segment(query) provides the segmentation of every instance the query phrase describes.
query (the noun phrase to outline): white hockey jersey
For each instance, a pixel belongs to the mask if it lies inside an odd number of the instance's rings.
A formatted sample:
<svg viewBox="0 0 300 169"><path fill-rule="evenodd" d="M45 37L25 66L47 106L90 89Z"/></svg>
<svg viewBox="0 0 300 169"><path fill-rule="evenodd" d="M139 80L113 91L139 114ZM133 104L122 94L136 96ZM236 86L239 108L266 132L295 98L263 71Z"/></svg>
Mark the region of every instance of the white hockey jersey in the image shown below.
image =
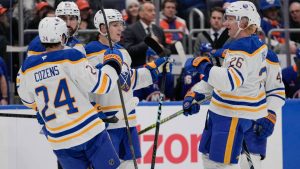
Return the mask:
<svg viewBox="0 0 300 169"><path fill-rule="evenodd" d="M213 87L214 87L213 94L210 105L210 110L220 115L231 117L236 117L250 119L257 119L267 115L267 110L266 93L264 83L266 67L266 57L268 49L266 45L260 41L256 35L252 35L252 36L239 39L230 43L228 47L222 67L212 67L208 76L203 78L206 81Z"/></svg>
<svg viewBox="0 0 300 169"><path fill-rule="evenodd" d="M99 133L104 130L105 126L97 113L97 110L89 103L88 93L91 92L99 94L103 94L113 90L118 78L116 71L109 65L104 66L101 70L95 69L89 64L85 56L75 49L68 49L45 53L34 57L28 57L23 64L17 79L17 85L18 93L22 101L25 105L38 111L43 118L47 132L46 135L54 150L69 148L86 142L91 139Z"/></svg>
<svg viewBox="0 0 300 169"><path fill-rule="evenodd" d="M150 71L146 68L131 69L131 58L126 50L121 46L117 44L113 47L120 50L123 56L123 63L121 75L119 76L126 109L126 113L128 114L128 118L130 127L137 125L135 110L135 106L137 105L138 99L133 96L133 90L135 90L149 86L153 83ZM94 101L101 106L101 110L105 113L106 116L111 117L114 115L119 118L119 122L115 123L110 123L107 129L111 129L120 128L126 127L118 88L116 87L110 92L104 95L99 95L91 94L91 101ZM96 65L103 62L103 56L105 52L109 47L100 43L99 41L93 41L87 44L85 49L87 53L87 57L90 63L95 66Z"/></svg>

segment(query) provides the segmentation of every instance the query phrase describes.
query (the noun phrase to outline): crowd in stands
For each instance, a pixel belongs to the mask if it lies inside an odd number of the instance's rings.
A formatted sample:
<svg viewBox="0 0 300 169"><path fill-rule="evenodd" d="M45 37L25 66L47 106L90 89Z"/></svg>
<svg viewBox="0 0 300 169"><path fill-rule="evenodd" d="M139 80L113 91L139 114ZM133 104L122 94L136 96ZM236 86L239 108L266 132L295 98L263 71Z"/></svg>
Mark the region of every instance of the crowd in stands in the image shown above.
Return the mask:
<svg viewBox="0 0 300 169"><path fill-rule="evenodd" d="M177 54L174 45L176 41L182 41L187 38L190 33L188 24L190 11L195 7L204 13L205 19L205 26L209 31L198 32L195 36L195 39L191 45L193 50L192 54L196 56L201 54L201 44L206 43L210 43L213 49L221 48L228 38L227 31L222 25L224 16L224 10L228 4L237 0L161 0L160 13L156 13L156 8L155 3L144 0L103 0L104 8L113 8L119 10L122 14L125 21L125 29L122 35L121 45L127 49L132 59L132 67L138 67L143 65L154 55L144 41L145 36L150 36L166 48L170 54ZM18 53L10 53L6 52L6 45L19 46L19 33L18 26L20 19L18 13L18 0L0 0L0 100L0 104L8 104L8 81L14 82L15 77L19 68ZM251 0L256 5L260 12L262 20L260 33L262 40L266 40L269 31L275 28L283 28L284 23L283 16L282 0ZM283 80L286 86L287 97L296 98L300 98L300 77L298 68L300 60L300 32L290 33L290 53L296 55L293 65L283 69ZM63 0L27 0L24 4L24 29L37 29L39 21L47 16L54 16L56 6ZM93 22L95 12L99 10L101 5L99 0L69 0L76 2L80 12L81 22L79 28L80 30L95 29ZM289 0L289 23L290 28L296 28L300 30L300 0ZM272 32L271 41L271 49L278 54L285 54L285 35L281 32ZM96 34L78 34L79 40L85 44L98 38ZM35 34L25 34L24 41L26 46L37 35ZM170 100L179 100L183 98L175 96L174 91L170 91L167 97ZM194 23L193 28L200 28L198 16L194 16ZM180 84L180 82L173 79L175 77L170 77L170 80L177 83L168 84L172 90L174 89L176 84ZM155 24L156 15L159 15L159 25ZM179 31L163 31L171 29Z"/></svg>

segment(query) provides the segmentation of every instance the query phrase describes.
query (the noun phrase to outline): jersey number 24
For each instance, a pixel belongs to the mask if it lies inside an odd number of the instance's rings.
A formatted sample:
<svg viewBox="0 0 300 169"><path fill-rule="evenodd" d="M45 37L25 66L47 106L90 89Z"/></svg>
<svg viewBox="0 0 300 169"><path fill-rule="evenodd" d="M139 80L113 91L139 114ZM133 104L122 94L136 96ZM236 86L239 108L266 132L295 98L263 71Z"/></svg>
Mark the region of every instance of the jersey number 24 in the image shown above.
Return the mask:
<svg viewBox="0 0 300 169"><path fill-rule="evenodd" d="M68 114L70 114L78 112L78 108L74 107L73 102L75 102L75 101L74 97L71 97L66 80L67 79L61 79L58 86L57 91L55 95L54 103L53 104L55 108L66 105L70 108L67 111ZM41 112L42 115L44 120L47 122L56 118L56 114L55 113L48 115L46 115L46 112L48 108L49 101L49 97L48 90L46 86L41 86L37 88L36 87L35 92L38 97L41 91L43 93L45 105ZM63 101L62 98L65 98ZM64 97L61 96L64 95Z"/></svg>

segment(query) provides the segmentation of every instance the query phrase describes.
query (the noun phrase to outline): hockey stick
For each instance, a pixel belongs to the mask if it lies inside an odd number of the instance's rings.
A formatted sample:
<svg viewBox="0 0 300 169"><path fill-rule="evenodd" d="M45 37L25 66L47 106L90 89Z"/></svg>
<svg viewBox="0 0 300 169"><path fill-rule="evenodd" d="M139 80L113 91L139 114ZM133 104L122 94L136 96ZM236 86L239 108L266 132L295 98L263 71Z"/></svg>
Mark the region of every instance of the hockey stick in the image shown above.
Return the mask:
<svg viewBox="0 0 300 169"><path fill-rule="evenodd" d="M128 120L127 114L125 106L124 99L121 87L120 80L117 81L117 82L119 94L120 96L121 103L124 116L124 118L126 126L127 133L130 149L132 156L133 161L135 169L138 169L137 161L136 160L134 148L129 125ZM102 0L100 0L100 10L102 11L104 19L105 25L107 32L107 33L109 44L110 49L113 49L111 37L110 38L109 26L107 22L107 20L103 6L103 4Z"/></svg>
<svg viewBox="0 0 300 169"><path fill-rule="evenodd" d="M185 111L182 110L178 111L175 113L165 118L160 121L160 124L163 124L177 117L182 114L183 114L183 112ZM139 132L138 134L140 135L145 133L146 132L147 132L156 127L156 123L154 123L145 128L140 131ZM209 96L207 97L201 101L197 103L200 104L201 104L211 99L211 96Z"/></svg>
<svg viewBox="0 0 300 169"><path fill-rule="evenodd" d="M251 158L250 153L246 144L245 140L244 139L242 144L244 145L242 145L244 150L244 152L246 156L250 169L254 169L254 166Z"/></svg>
<svg viewBox="0 0 300 169"><path fill-rule="evenodd" d="M155 168L156 154L158 142L158 138L160 126L160 122L162 106L163 101L164 97L165 84L166 80L166 64L163 68L163 74L162 81L160 89L159 105L155 128L156 126L155 135L153 146L153 149L151 165L151 169L153 169ZM159 45L157 41L156 41L152 38L148 36L143 41L150 47L160 56L163 56L167 53L165 53L163 48Z"/></svg>
<svg viewBox="0 0 300 169"><path fill-rule="evenodd" d="M158 42L151 37L150 36L146 36L148 37L145 37L144 42L156 52L160 57L163 56L169 56L171 52L170 51L169 49L164 48L161 46L160 45Z"/></svg>
<svg viewBox="0 0 300 169"><path fill-rule="evenodd" d="M175 48L177 52L179 57L181 60L182 64L182 68L184 68L185 63L187 59L186 60L186 56L182 43L179 41L178 40L175 44Z"/></svg>
<svg viewBox="0 0 300 169"><path fill-rule="evenodd" d="M24 114L7 113L0 113L0 117L5 117L20 118L32 118L32 119L36 118L36 115ZM118 118L116 116L112 116L114 117L103 119L102 120L103 122L108 123L116 123L118 122Z"/></svg>

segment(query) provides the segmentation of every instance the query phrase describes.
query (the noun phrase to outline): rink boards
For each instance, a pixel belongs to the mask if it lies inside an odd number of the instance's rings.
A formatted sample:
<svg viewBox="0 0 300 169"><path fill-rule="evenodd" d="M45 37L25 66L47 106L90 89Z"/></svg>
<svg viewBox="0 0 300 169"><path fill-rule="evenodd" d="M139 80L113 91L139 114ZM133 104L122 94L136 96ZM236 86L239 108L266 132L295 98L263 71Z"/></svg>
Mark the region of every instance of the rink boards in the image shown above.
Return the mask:
<svg viewBox="0 0 300 169"><path fill-rule="evenodd" d="M40 126L35 119L7 117L0 117L0 169L54 169L56 166L56 159L52 152L50 147L45 138L40 132ZM160 134L158 142L158 148L156 162L156 169L164 169L168 168L177 169L187 168L192 169L202 169L202 164L201 157L198 151L199 140L201 139L201 134L206 116L208 106L204 104L198 114L190 117L180 116L164 124L160 128ZM300 158L297 152L300 138L300 101L287 101L282 114L277 115L277 122L274 133L270 138L268 142L267 157L263 164L264 168L281 169L292 169L297 168L295 161L300 160ZM140 103L137 109L137 113L139 125L138 128L142 129L156 121L158 107L158 103ZM154 136L154 129L140 136L141 145L143 157L138 161L140 169L150 168L152 151L152 147ZM19 105L17 106L4 106L0 107L0 113L31 114L36 113L31 110ZM163 104L162 113L162 118L170 115L181 109L181 102L171 102Z"/></svg>

